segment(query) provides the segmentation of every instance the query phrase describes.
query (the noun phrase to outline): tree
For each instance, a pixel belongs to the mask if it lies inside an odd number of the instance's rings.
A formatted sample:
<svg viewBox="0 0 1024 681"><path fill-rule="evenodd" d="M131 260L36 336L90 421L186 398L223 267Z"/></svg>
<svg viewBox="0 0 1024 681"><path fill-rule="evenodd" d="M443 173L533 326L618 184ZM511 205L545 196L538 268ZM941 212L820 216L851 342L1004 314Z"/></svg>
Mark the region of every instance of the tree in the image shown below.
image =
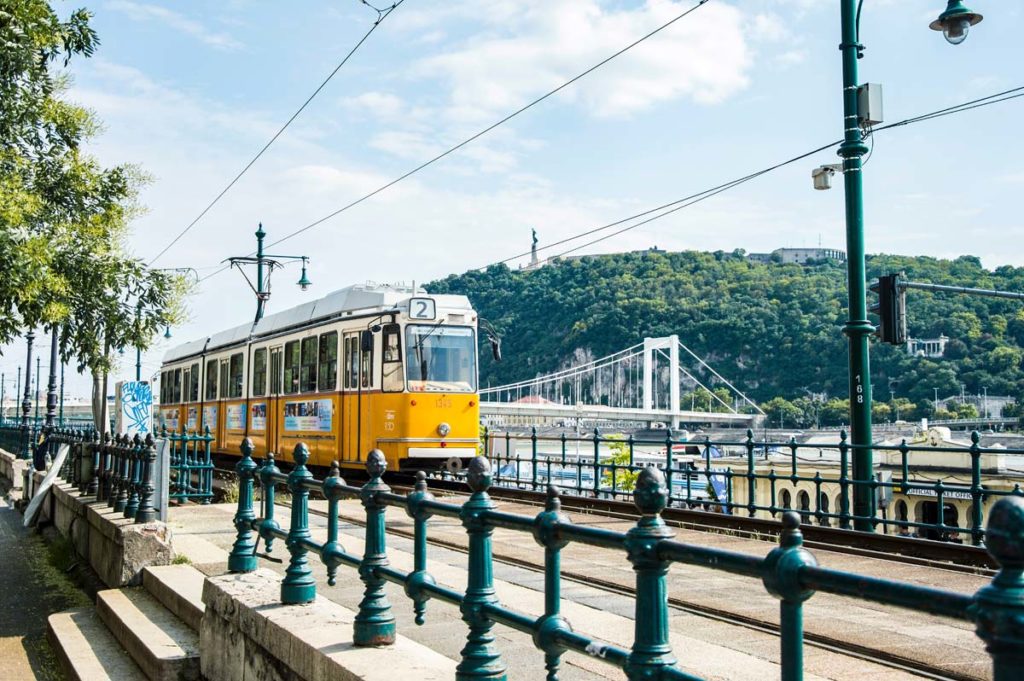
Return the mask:
<svg viewBox="0 0 1024 681"><path fill-rule="evenodd" d="M77 358L79 366L105 376L111 365L111 353L129 346L147 348L160 325L176 323L184 313L181 304L187 288L180 275L148 270L141 261L131 258L124 246L130 220L140 211L135 199L144 175L129 164L105 168L83 151L84 145L100 128L92 113L63 99L69 80L53 70L58 63L67 68L73 58L91 56L99 42L87 11L78 9L62 22L47 2L40 0L13 0L0 9L0 189L0 319L0 343L7 343L22 332L42 326L58 332L62 360Z"/></svg>

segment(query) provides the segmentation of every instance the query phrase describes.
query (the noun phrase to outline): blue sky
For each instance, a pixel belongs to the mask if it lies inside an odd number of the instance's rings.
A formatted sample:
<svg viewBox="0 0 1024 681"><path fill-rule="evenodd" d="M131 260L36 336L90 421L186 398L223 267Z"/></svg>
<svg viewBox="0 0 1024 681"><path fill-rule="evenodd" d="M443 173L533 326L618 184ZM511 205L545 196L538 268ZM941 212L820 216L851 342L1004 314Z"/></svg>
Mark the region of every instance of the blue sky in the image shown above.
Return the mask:
<svg viewBox="0 0 1024 681"><path fill-rule="evenodd" d="M427 280L494 262L528 249L532 227L544 244L727 181L841 136L839 18L836 0L712 0L695 13L501 128L405 182L273 250L310 256L314 288L304 295L291 285L299 271L277 273L271 311L355 282ZM195 267L207 275L226 257L249 253L259 220L274 239L316 220L422 162L609 55L692 4L666 0L405 0L249 173L156 265ZM103 43L94 58L72 63L73 98L95 110L107 128L91 149L104 163L137 162L153 179L140 198L149 211L135 222L131 248L150 259L207 204L299 105L375 20L378 13L356 0L329 3L98 1L87 3ZM1024 265L1024 221L1014 199L1024 190L1020 125L1024 98L1013 102L879 134L865 174L867 252L980 256L987 266ZM864 0L861 79L884 84L887 122L1024 84L1024 11L1018 2L991 0L971 4L986 17L961 46L950 46L926 25L946 4L941 0ZM844 248L842 191L813 192L809 171L836 156L826 152L582 252L605 252L646 248L759 251L804 244ZM191 302L191 319L161 348L251 319L255 302L237 271L210 278ZM6 350L0 368L13 376L23 350ZM156 371L162 348L146 354L146 372ZM71 390L84 394L85 381L72 380ZM68 13L78 2L56 5Z"/></svg>

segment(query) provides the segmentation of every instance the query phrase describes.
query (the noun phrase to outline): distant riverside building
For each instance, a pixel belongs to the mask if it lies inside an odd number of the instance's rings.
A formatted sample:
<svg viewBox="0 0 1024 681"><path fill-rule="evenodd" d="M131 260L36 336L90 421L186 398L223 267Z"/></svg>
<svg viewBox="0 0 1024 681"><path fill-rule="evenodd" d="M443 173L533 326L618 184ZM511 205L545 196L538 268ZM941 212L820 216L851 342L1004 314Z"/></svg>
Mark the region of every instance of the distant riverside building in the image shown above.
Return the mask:
<svg viewBox="0 0 1024 681"><path fill-rule="evenodd" d="M751 253L746 256L751 261L764 263L803 264L810 262L825 260L831 260L842 263L846 261L846 253L842 250L817 247L818 248L779 248L769 253Z"/></svg>
<svg viewBox="0 0 1024 681"><path fill-rule="evenodd" d="M944 335L940 335L938 338L928 339L909 339L907 343L907 351L909 355L931 358L940 358L944 356L945 349L947 344L950 339Z"/></svg>

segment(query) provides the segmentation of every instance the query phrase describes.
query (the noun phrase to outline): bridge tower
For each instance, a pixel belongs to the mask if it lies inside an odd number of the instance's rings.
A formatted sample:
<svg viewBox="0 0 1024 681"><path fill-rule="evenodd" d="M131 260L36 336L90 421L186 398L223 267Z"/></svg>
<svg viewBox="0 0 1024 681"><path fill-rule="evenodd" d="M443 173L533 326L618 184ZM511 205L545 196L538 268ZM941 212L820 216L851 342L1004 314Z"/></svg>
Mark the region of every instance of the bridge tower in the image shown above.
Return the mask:
<svg viewBox="0 0 1024 681"><path fill-rule="evenodd" d="M673 429L678 428L680 423L680 383L679 340L677 334L666 337L644 339L643 373L643 391L642 404L644 410L649 411L654 409L654 350L668 350L669 360L670 411L672 412L671 425Z"/></svg>

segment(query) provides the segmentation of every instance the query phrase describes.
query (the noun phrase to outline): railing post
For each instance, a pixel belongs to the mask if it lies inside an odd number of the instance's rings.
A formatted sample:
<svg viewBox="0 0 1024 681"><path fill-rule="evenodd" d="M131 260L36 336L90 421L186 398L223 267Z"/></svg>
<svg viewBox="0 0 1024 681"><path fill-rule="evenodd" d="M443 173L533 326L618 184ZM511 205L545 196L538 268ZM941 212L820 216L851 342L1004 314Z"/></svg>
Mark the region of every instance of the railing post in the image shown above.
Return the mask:
<svg viewBox="0 0 1024 681"><path fill-rule="evenodd" d="M138 510L140 499L140 490L142 479L143 451L141 438L137 432L128 446L129 466L129 494L124 511L124 517L133 519Z"/></svg>
<svg viewBox="0 0 1024 681"><path fill-rule="evenodd" d="M850 502L848 468L849 448L846 429L840 430L840 442L839 446L840 454L840 529L851 529L851 516L850 511L851 507ZM905 475L904 482L907 479Z"/></svg>
<svg viewBox="0 0 1024 681"><path fill-rule="evenodd" d="M262 487L262 494L263 518L259 526L259 535L263 539L268 555L272 552L276 531L280 529L280 524L274 519L275 507L276 481L275 476L279 475L280 471L276 465L274 453L268 451L266 461L259 471L259 475Z"/></svg>
<svg viewBox="0 0 1024 681"><path fill-rule="evenodd" d="M244 438L240 446L241 458L235 467L239 482L238 508L233 521L237 536L228 559L228 571L234 573L252 572L256 570L258 562L255 552L256 538L252 525L255 515L253 508L253 481L258 468L252 457L254 447L250 438Z"/></svg>
<svg viewBox="0 0 1024 681"><path fill-rule="evenodd" d="M754 452L753 431L749 428L747 431L745 445L746 450L747 466L746 478L747 482L747 508L749 517L755 517L756 513L756 505L755 501L756 493L756 480L755 471ZM768 443L766 438L764 444L766 459L768 454Z"/></svg>
<svg viewBox="0 0 1024 681"><path fill-rule="evenodd" d="M802 546L803 538L800 529L801 520L799 514L793 511L785 511L782 516L782 529L779 546L769 553L762 567L762 580L767 590L780 601L781 681L803 681L803 628L802 605L815 591L801 587L799 572L803 567L816 565L816 559Z"/></svg>
<svg viewBox="0 0 1024 681"><path fill-rule="evenodd" d="M982 499L983 489L981 479L981 454L979 445L980 434L974 430L971 434L971 443L970 451L972 472L971 495L971 540L973 545L978 546L982 545L983 535L983 510Z"/></svg>
<svg viewBox="0 0 1024 681"><path fill-rule="evenodd" d="M130 468L130 462L128 457L127 444L127 436L121 436L116 439L115 451L117 458L117 468L118 472L116 480L117 493L113 500L113 509L115 513L119 512L123 512L128 500L128 491Z"/></svg>
<svg viewBox="0 0 1024 681"><path fill-rule="evenodd" d="M322 488L324 496L328 501L327 526L327 541L322 548L321 557L327 569L328 585L335 586L337 569L341 563L344 550L338 539L338 509L339 501L344 493L345 480L341 477L339 462L335 460L331 465L329 476L323 481Z"/></svg>
<svg viewBox="0 0 1024 681"><path fill-rule="evenodd" d="M308 448L303 442L294 447L293 456L295 466L288 476L288 486L292 496L291 522L286 542L291 558L281 585L281 601L286 604L301 604L314 600L316 594L315 583L307 556L308 551L305 545L311 538L308 522L308 491L305 486L305 482L314 478L306 466L309 456Z"/></svg>
<svg viewBox="0 0 1024 681"><path fill-rule="evenodd" d="M494 643L494 637L491 633L493 623L483 610L486 606L497 601L493 585L493 575L491 537L493 530L483 515L495 507L487 492L492 482L490 465L484 457L475 457L468 466L467 483L473 494L461 507L460 516L468 535L469 542L468 561L468 584L461 610L463 619L469 627L467 642L461 652L461 659L456 670L456 681L506 681L506 667Z"/></svg>
<svg viewBox="0 0 1024 681"><path fill-rule="evenodd" d="M423 507L423 502L432 501L435 497L427 490L426 474L422 471L417 471L415 487L407 496L406 512L414 521L414 571L410 575L405 585L405 593L413 602L416 625L424 625L426 604L430 597L423 587L428 584L432 585L436 583L433 577L426 571L427 549L427 521L432 514L429 510Z"/></svg>
<svg viewBox="0 0 1024 681"><path fill-rule="evenodd" d="M634 503L642 515L637 524L626 533L625 548L636 575L635 624L635 640L624 670L631 681L644 681L660 678L662 670L675 664L676 660L670 647L666 579L669 563L658 555L658 545L663 540L671 538L673 534L659 514L667 505L669 494L663 473L655 467L646 467L638 476L634 493Z"/></svg>
<svg viewBox="0 0 1024 681"><path fill-rule="evenodd" d="M103 461L102 467L103 471L100 483L100 499L105 501L110 500L112 484L112 467L113 463L110 438L110 434L105 431L102 435L101 454Z"/></svg>
<svg viewBox="0 0 1024 681"><path fill-rule="evenodd" d="M202 492L204 496L200 503L204 504L208 504L212 503L213 491L213 465L211 455L211 447L212 437L208 424L204 431L203 437L204 457L202 462L204 467L203 476Z"/></svg>
<svg viewBox="0 0 1024 681"><path fill-rule="evenodd" d="M364 595L354 622L354 644L358 646L381 646L394 644L396 638L395 619L384 588L385 580L376 574L377 568L388 565L385 543L385 521L386 505L377 497L381 493L390 492L390 488L380 479L386 469L386 458L379 449L373 449L367 456L365 465L370 478L360 491L360 497L366 512L366 523L364 555L359 568L360 576L365 585Z"/></svg>
<svg viewBox="0 0 1024 681"><path fill-rule="evenodd" d="M1000 564L1000 569L990 584L977 591L973 607L977 634L985 643L993 662L993 681L1015 681L1021 679L1021 671L1024 667L1024 499L1011 495L1000 500L991 508L986 534L986 546L990 554Z"/></svg>
<svg viewBox="0 0 1024 681"><path fill-rule="evenodd" d="M554 486L548 486L545 510L538 515L534 522L534 538L545 550L545 586L544 590L545 612L538 620L537 627L533 637L535 645L545 653L546 681L557 681L561 655L567 650L558 640L560 634L572 631L571 626L560 614L560 551L569 543L559 534L559 524L568 522L568 518L562 513L558 491Z"/></svg>
<svg viewBox="0 0 1024 681"><path fill-rule="evenodd" d="M135 523L148 523L156 519L156 510L153 504L153 499L155 491L154 476L157 455L153 437L150 432L146 437L141 453L142 463L142 480L140 486L140 500L135 516Z"/></svg>
<svg viewBox="0 0 1024 681"><path fill-rule="evenodd" d="M91 438L90 451L92 459L92 474L86 488L86 495L93 496L98 500L100 479L101 474L102 448L100 439L97 431L93 430L91 434Z"/></svg>

